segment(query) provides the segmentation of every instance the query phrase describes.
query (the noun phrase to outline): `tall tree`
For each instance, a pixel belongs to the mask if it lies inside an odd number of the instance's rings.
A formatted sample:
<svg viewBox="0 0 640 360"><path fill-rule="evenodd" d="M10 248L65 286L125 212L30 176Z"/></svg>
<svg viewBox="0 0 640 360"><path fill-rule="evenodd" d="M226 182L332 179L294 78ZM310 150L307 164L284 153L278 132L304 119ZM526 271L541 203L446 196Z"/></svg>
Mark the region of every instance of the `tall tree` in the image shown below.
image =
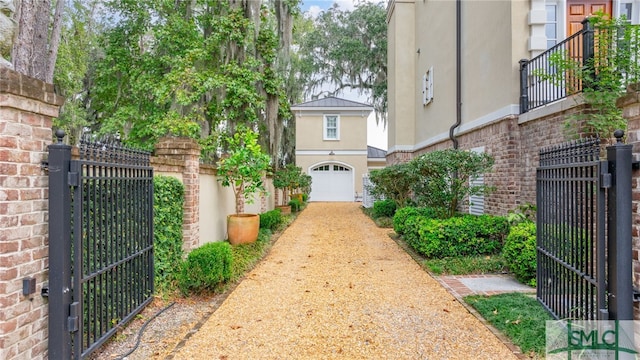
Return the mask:
<svg viewBox="0 0 640 360"><path fill-rule="evenodd" d="M314 22L314 29L305 35L299 52L309 68L313 69L309 78L305 79L308 94L316 96L320 94L335 95L346 89L356 90L365 95L376 111L377 120L386 124L387 98L386 82L387 78L386 52L387 48L386 11L382 2L376 3L358 2L353 11L342 10L335 4L327 10L322 12ZM327 91L327 86L333 90Z"/></svg>
<svg viewBox="0 0 640 360"><path fill-rule="evenodd" d="M12 64L16 71L52 84L60 37L62 22L62 17L65 7L65 0L57 0L53 12L50 0L16 0L18 3L16 15L18 27L12 51Z"/></svg>

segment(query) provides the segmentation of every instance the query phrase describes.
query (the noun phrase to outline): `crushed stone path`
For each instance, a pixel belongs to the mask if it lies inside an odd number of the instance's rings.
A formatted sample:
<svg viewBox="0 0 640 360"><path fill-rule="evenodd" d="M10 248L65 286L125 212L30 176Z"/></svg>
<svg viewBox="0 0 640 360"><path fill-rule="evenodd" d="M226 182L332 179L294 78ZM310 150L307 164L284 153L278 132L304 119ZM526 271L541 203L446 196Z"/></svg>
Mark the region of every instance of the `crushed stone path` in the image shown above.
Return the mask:
<svg viewBox="0 0 640 360"><path fill-rule="evenodd" d="M251 271L194 335L189 337L170 357L176 359L500 359L517 359L513 352L420 266L388 236L389 229L381 229L362 213L358 203L310 203L291 226L282 234L265 259Z"/></svg>

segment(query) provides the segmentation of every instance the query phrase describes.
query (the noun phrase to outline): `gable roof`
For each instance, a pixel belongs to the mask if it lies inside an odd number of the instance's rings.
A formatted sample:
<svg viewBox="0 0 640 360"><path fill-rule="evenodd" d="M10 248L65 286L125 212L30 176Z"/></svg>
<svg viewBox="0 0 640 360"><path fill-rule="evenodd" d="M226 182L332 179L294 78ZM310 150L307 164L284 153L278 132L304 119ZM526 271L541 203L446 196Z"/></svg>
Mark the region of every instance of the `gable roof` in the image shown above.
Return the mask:
<svg viewBox="0 0 640 360"><path fill-rule="evenodd" d="M325 97L325 98L313 100L291 106L291 110L307 110L316 109L347 110L367 110L372 112L373 108L371 105L334 97Z"/></svg>
<svg viewBox="0 0 640 360"><path fill-rule="evenodd" d="M387 151L371 146L367 146L367 158L386 158Z"/></svg>

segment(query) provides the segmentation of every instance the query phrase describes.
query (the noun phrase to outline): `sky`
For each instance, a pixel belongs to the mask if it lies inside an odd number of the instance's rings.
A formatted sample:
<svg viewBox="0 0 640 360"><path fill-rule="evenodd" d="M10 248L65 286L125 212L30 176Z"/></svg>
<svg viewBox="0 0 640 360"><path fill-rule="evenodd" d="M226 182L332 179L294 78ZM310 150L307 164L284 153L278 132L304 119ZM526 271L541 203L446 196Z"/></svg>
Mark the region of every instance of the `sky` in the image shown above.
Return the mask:
<svg viewBox="0 0 640 360"><path fill-rule="evenodd" d="M337 3L340 8L344 10L353 10L355 5L356 0L302 0L301 11L308 13L313 17L317 16L322 10L326 10L334 4L332 3ZM368 145L385 150L388 150L387 128L381 124L376 124L374 112L372 113L367 120L367 139ZM337 96L345 99L365 103L367 103L366 98L358 95L357 92L346 92ZM367 0L365 1L377 2L381 0Z"/></svg>

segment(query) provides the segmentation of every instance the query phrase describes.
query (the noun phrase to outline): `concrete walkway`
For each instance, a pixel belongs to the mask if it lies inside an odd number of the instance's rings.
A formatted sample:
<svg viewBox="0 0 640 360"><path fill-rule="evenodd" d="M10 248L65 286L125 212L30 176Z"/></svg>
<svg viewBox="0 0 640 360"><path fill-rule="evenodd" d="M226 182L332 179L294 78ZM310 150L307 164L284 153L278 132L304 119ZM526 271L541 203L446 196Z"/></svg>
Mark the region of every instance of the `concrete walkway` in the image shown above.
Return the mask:
<svg viewBox="0 0 640 360"><path fill-rule="evenodd" d="M450 293L427 273L388 236L389 230L378 228L360 209L358 203L311 203L279 238L269 254L235 289L205 323L172 354L172 359L502 359L516 359L514 352Z"/></svg>

